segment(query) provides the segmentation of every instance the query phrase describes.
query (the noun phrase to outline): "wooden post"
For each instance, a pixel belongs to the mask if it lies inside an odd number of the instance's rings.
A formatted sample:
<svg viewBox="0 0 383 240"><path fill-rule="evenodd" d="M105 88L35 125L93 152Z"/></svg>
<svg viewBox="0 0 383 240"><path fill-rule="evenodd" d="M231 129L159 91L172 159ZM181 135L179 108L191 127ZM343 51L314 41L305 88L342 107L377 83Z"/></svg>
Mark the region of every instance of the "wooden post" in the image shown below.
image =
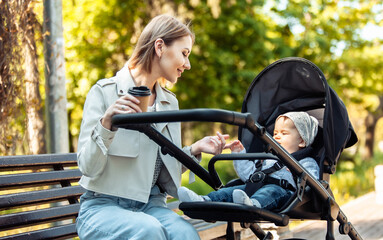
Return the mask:
<svg viewBox="0 0 383 240"><path fill-rule="evenodd" d="M44 49L45 67L46 89L46 108L48 129L48 152L53 153L67 153L69 150L69 139L68 126L67 105L65 73L64 46L62 19L62 0L44 0Z"/></svg>

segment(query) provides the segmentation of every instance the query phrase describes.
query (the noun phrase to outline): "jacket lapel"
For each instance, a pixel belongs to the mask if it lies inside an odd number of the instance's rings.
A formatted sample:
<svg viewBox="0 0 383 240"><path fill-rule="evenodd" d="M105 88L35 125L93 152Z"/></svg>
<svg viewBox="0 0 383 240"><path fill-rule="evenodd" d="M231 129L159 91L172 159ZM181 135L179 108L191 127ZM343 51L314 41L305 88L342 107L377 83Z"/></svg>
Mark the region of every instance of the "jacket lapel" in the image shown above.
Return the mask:
<svg viewBox="0 0 383 240"><path fill-rule="evenodd" d="M125 64L125 65L121 70L117 72L116 77L117 95L120 97L126 94L127 94L129 88L135 86L134 82L132 78L127 64Z"/></svg>
<svg viewBox="0 0 383 240"><path fill-rule="evenodd" d="M157 96L156 103L156 111L158 112L163 111L167 111L172 110L172 107L169 100L165 94L163 89L161 88L160 84L156 83L155 88ZM163 122L165 123L157 123L157 130L160 132L162 132L164 128L168 125L168 122Z"/></svg>

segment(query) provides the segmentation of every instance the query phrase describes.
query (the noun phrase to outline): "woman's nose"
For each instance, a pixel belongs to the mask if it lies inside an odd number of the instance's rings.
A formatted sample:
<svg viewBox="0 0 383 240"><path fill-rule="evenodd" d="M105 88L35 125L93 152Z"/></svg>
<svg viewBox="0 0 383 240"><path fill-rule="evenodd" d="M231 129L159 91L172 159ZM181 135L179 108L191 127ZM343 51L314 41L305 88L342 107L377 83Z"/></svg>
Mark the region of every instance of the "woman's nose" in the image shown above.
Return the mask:
<svg viewBox="0 0 383 240"><path fill-rule="evenodd" d="M187 58L185 63L184 66L185 69L190 70L191 69L191 65L189 59Z"/></svg>

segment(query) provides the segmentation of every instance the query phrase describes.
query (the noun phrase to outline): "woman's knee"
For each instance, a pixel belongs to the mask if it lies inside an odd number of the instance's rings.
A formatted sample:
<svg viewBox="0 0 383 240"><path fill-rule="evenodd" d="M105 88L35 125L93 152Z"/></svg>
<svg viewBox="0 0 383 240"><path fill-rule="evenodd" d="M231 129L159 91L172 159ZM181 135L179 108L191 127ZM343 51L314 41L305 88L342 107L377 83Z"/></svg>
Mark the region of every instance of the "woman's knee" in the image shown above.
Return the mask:
<svg viewBox="0 0 383 240"><path fill-rule="evenodd" d="M137 239L154 239L165 240L169 239L166 229L155 219L149 219L144 220L140 221L131 221L123 225L116 222L111 222L107 224L102 227L98 226L90 225L85 222L83 222L79 219L77 222L77 229L80 239L114 239L112 240L128 239L132 240Z"/></svg>
<svg viewBox="0 0 383 240"><path fill-rule="evenodd" d="M87 212L87 214L80 215L77 220L77 229L80 239L161 239L168 239L168 235L164 226L155 218L142 212L136 212L119 209L114 209L106 207L102 211L92 212Z"/></svg>
<svg viewBox="0 0 383 240"><path fill-rule="evenodd" d="M139 229L140 238L136 238L139 239L169 239L168 233L166 229L158 220L154 218L150 218L150 219L151 220L147 219L140 224L137 224L137 228Z"/></svg>
<svg viewBox="0 0 383 240"><path fill-rule="evenodd" d="M181 235L183 240L195 240L200 239L199 235L197 231L192 224L187 221L183 218L179 216L178 218L174 219L173 218L172 224L168 225L167 228L168 234L170 235L170 239L179 239Z"/></svg>
<svg viewBox="0 0 383 240"><path fill-rule="evenodd" d="M182 217L171 210L167 208L159 207L151 207L146 213L152 216L157 219L160 223L166 230L167 235L169 236L168 240L173 240L180 239L181 235L183 240L192 240L199 239L199 236L192 224L191 224Z"/></svg>

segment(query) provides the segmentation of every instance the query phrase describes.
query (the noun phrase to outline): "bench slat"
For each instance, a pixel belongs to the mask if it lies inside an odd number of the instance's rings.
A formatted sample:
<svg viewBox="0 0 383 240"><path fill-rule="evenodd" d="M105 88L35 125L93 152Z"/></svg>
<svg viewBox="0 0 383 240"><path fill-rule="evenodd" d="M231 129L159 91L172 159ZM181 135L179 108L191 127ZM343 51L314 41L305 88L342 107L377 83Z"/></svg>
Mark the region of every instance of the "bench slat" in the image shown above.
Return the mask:
<svg viewBox="0 0 383 240"><path fill-rule="evenodd" d="M14 228L19 228L22 226L27 226L45 223L50 222L56 220L60 220L67 219L73 217L73 218L77 216L79 210L80 204L72 204L68 205L50 208L31 211L19 213L11 214L0 216L0 230L8 230Z"/></svg>
<svg viewBox="0 0 383 240"><path fill-rule="evenodd" d="M56 239L60 239L73 237L77 236L76 230L76 226L73 222L73 224L69 224L61 226L45 229L29 232L19 234L10 236L0 237L0 240L6 240L10 239L15 240L23 240L27 239L29 240Z"/></svg>
<svg viewBox="0 0 383 240"><path fill-rule="evenodd" d="M36 166L42 166L60 164L70 164L77 165L77 153L66 153L64 154L52 154L30 155L7 156L0 157L0 169L5 168L25 167Z"/></svg>
<svg viewBox="0 0 383 240"><path fill-rule="evenodd" d="M80 178L82 174L81 174L80 170L76 169L71 169L63 171L52 171L44 172L19 174L1 175L0 178L0 188L3 187L17 186L29 184L45 183L52 182L57 182L67 180L76 180Z"/></svg>
<svg viewBox="0 0 383 240"><path fill-rule="evenodd" d="M3 195L0 196L0 208L6 208L33 204L51 201L52 200L63 199L67 199L71 197L77 197L84 193L85 189L80 186L72 186L68 187L58 188L52 189L42 190L27 192L13 194Z"/></svg>

